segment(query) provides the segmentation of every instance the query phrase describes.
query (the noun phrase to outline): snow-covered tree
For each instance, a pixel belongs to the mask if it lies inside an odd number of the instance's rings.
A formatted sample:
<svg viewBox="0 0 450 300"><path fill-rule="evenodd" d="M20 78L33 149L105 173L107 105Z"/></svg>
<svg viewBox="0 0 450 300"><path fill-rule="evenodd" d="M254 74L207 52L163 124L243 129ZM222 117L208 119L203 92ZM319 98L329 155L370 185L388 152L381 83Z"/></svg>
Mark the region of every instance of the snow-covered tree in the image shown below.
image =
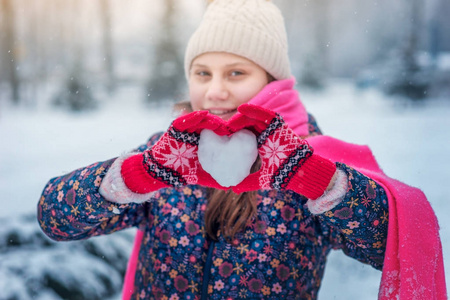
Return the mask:
<svg viewBox="0 0 450 300"><path fill-rule="evenodd" d="M84 33L82 23L76 21L83 8L78 0L71 0L68 4L67 8L70 10L70 19L65 21L71 25L66 29L68 30L67 34L73 38L69 40L71 55L68 62L70 67L66 72L67 76L54 98L53 104L64 107L72 111L79 111L88 110L94 108L96 104L92 91L93 84L89 84L87 79L88 75L85 69L85 60L84 41L82 37Z"/></svg>
<svg viewBox="0 0 450 300"><path fill-rule="evenodd" d="M100 0L100 13L102 32L102 43L104 59L104 66L106 78L106 88L109 93L110 94L114 92L116 83L114 69L113 43L112 36L111 4L109 0Z"/></svg>
<svg viewBox="0 0 450 300"><path fill-rule="evenodd" d="M387 79L385 88L388 93L402 95L415 100L426 98L432 79L431 70L423 67L419 64L418 59L420 48L420 43L423 33L422 27L423 17L423 11L424 5L422 0L409 0L404 2L408 13L406 31L404 38L400 44L400 49L394 52L397 57L393 56L391 60L392 64L390 67L392 71Z"/></svg>
<svg viewBox="0 0 450 300"><path fill-rule="evenodd" d="M1 48L0 50L2 54L0 56L2 72L1 72L3 76L0 77L0 82L4 80L7 82L10 88L10 97L15 104L18 104L20 100L19 89L19 77L17 73L17 65L16 28L15 30L16 24L14 0L1 0L0 5L1 22L0 31L0 40Z"/></svg>
<svg viewBox="0 0 450 300"><path fill-rule="evenodd" d="M0 281L1 299L40 300L77 300L81 299L98 300L103 300L120 293L128 258L133 242L133 234L129 231L120 232L110 236L98 237L83 241L73 242L54 242L43 234L36 221L36 215L24 215L22 216L6 217L0 218Z"/></svg>
<svg viewBox="0 0 450 300"><path fill-rule="evenodd" d="M176 32L176 20L177 16L176 9L176 0L164 0L164 12L161 18L161 25L157 42L154 51L155 55L150 70L150 79L147 85L147 92L146 99L151 102L169 99L175 99L179 94L184 86L185 81L183 68L182 57L179 51L181 46L178 43Z"/></svg>

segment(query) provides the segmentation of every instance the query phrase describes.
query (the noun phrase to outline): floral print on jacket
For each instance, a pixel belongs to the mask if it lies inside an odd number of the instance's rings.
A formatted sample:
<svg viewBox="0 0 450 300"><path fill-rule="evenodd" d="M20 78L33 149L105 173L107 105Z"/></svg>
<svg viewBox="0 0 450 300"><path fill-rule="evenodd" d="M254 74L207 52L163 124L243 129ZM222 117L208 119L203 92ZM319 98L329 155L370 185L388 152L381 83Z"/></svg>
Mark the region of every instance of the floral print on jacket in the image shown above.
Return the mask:
<svg viewBox="0 0 450 300"><path fill-rule="evenodd" d="M348 176L348 189L344 199L336 207L319 215L311 214L306 205L307 198L289 191L259 191L257 195L258 214L230 244L221 236L216 243L208 239L204 227L204 215L207 205L207 191L204 187L193 185L177 188L162 189L154 193L150 200L142 204L117 204L106 201L98 192L102 179L115 159L76 170L64 176L52 179L45 188L38 204L38 217L40 225L46 234L56 240L76 240L109 233L131 227L137 227L144 232L135 278L135 289L132 299L201 299L202 291L206 292L208 299L316 299L323 275L327 254L333 249L341 249L348 255L381 271L383 264L388 222L388 205L385 190L374 181L345 164L336 164ZM155 135L137 151L142 151L154 144L161 135ZM321 134L314 121L310 119L311 135ZM204 270L207 263L211 268ZM208 261L208 251L211 247Z"/></svg>

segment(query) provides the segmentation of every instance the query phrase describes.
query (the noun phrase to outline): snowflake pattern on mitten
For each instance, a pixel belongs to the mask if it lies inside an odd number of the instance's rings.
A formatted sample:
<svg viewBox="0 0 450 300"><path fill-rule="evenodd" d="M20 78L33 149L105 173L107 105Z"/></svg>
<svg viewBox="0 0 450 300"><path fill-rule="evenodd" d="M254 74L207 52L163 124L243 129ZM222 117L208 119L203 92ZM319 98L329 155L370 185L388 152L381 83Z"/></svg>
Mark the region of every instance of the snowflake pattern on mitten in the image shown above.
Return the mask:
<svg viewBox="0 0 450 300"><path fill-rule="evenodd" d="M312 151L306 141L298 137L283 121L278 114L266 130L258 137L259 152L262 159L262 165L261 169L263 170L259 179L260 185L263 189L281 189L286 187L293 173L295 173L305 160L312 155Z"/></svg>
<svg viewBox="0 0 450 300"><path fill-rule="evenodd" d="M256 106L248 104L243 104L237 109L241 114L231 121L237 125L231 125L238 128L246 126L258 133L257 140L258 146L258 150L261 160L261 167L259 171L251 174L232 189L237 193L258 189L292 190L310 199L314 200L323 195L331 180L336 170L335 164L329 160L313 154L313 149L306 140L301 138L292 130L278 113Z"/></svg>
<svg viewBox="0 0 450 300"><path fill-rule="evenodd" d="M179 187L191 184L198 184L216 188L225 189L220 185L207 173L203 169L198 160L198 147L201 131L205 129L214 130L222 126L220 118L209 115L207 111L197 111L175 119L169 128L151 149L146 150L143 154L139 154L131 157L124 161L122 165L120 174L127 187L134 193L143 194L163 188L168 187Z"/></svg>
<svg viewBox="0 0 450 300"><path fill-rule="evenodd" d="M181 132L172 127L168 132L164 134L155 146L151 150L144 152L144 165L147 171L153 178L157 178L174 186L182 186L188 184L196 184L198 181L197 173L198 165L197 153L198 149L199 134L195 133Z"/></svg>

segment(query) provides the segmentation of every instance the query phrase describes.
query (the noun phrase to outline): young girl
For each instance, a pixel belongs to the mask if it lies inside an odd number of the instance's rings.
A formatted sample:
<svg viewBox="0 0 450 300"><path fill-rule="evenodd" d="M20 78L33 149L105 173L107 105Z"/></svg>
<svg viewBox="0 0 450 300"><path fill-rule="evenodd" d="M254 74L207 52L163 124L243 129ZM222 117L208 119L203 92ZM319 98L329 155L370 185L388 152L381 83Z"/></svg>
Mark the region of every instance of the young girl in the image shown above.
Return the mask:
<svg viewBox="0 0 450 300"><path fill-rule="evenodd" d="M284 22L279 10L268 0L215 0L209 5L202 22L189 41L185 56L185 71L189 86L190 110L175 120L166 132L153 135L148 142L131 153L105 162L100 162L51 180L45 188L38 206L38 218L43 231L54 240L78 240L135 226L138 230L123 289L123 299L233 299L237 298L292 299L317 299L328 253L333 249L342 249L344 253L383 272L380 299L442 299L446 297L441 248L436 217L421 191L384 176L367 147L350 144L322 135L312 116L308 115L297 94L290 71ZM214 151L201 146L208 136L226 136L230 139L241 134L247 136L238 161L246 161L251 170L243 171L240 165L232 165L236 172L243 172L240 178L221 179L221 171L208 168L202 161L203 152Z"/></svg>

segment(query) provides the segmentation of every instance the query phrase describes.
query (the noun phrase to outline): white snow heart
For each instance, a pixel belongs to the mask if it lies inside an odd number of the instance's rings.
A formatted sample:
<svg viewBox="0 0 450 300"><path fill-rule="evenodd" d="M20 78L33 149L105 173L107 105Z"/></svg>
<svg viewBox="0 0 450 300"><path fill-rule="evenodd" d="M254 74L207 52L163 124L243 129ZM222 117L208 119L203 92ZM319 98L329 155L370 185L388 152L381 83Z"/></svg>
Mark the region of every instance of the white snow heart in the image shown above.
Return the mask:
<svg viewBox="0 0 450 300"><path fill-rule="evenodd" d="M219 184L225 187L235 186L246 178L250 174L250 170L258 155L256 136L251 131L244 129L237 132L230 136L220 136L205 128L200 134L200 138L198 148L198 155L199 161L204 170L210 174Z"/></svg>

